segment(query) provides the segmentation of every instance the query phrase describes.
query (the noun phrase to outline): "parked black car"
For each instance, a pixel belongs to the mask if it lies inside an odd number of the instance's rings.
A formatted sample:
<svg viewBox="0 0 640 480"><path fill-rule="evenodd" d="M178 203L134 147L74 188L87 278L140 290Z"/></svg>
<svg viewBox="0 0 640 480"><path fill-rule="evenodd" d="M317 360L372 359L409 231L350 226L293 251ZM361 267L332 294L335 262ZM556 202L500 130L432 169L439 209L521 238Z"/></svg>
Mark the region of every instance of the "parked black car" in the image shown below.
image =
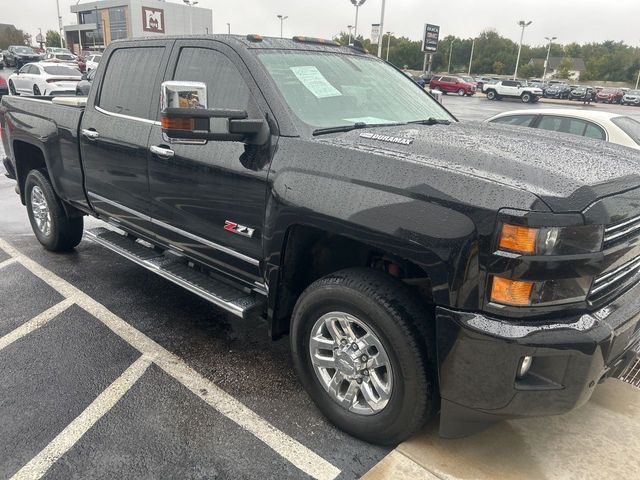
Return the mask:
<svg viewBox="0 0 640 480"><path fill-rule="evenodd" d="M304 37L287 40L255 36L174 36L111 42L85 103L9 96L0 101L0 122L8 175L14 179L37 240L49 251L71 250L82 240L85 214L104 220L104 228L87 230L87 237L240 318L262 317L274 339L290 333L292 359L302 385L329 420L358 438L393 445L416 432L440 411L440 434L453 437L476 432L502 419L564 413L588 401L600 381L623 372L634 360L640 340L640 168L634 150L582 137L568 137L554 132L458 122L449 112L401 72L360 48ZM282 412L296 416L290 405L283 401ZM93 268L85 260L75 268Z"/></svg>
<svg viewBox="0 0 640 480"><path fill-rule="evenodd" d="M579 86L571 91L568 98L569 100L584 101L586 100L595 101L596 93L595 89L591 87L583 86Z"/></svg>
<svg viewBox="0 0 640 480"><path fill-rule="evenodd" d="M76 85L76 95L81 96L88 96L92 84L95 77L96 69L93 69L88 72L83 73L81 81Z"/></svg>
<svg viewBox="0 0 640 480"><path fill-rule="evenodd" d="M566 84L550 84L544 91L544 97L546 98L567 99L571 92L571 87Z"/></svg>
<svg viewBox="0 0 640 480"><path fill-rule="evenodd" d="M13 46L9 46L4 56L4 66L9 67L20 68L28 63L41 61L41 56L30 47L24 46Z"/></svg>

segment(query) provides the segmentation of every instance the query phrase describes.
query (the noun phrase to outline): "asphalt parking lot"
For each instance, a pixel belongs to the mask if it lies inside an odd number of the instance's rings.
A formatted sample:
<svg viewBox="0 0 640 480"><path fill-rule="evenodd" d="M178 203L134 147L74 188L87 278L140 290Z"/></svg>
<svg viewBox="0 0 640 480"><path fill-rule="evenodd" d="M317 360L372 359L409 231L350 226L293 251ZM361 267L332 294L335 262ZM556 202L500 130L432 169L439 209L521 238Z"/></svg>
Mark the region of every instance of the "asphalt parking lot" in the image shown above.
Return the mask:
<svg viewBox="0 0 640 480"><path fill-rule="evenodd" d="M640 435L638 394L629 388L620 391L616 381L610 389L624 400L625 408L608 404L605 395L588 409L557 418L506 423L470 440L447 442L436 438L434 421L417 438L394 451L362 443L335 429L321 416L294 376L287 338L273 343L268 338L266 325L231 318L195 296L85 239L73 253L61 255L44 252L31 232L26 213L14 191L14 183L0 176L0 415L0 478L195 478L360 478L372 469L388 473L376 478L391 478L402 470L392 463L396 454L430 465L434 478L526 478L515 474L531 468L532 478L589 478L592 472L600 478L625 478L640 467L637 454ZM500 111L524 108L518 101L489 102L482 97L466 98L446 96L443 103L462 120L482 120ZM626 462L605 474L606 450L617 443ZM564 455L571 458L569 476L548 475L548 467L561 468ZM607 106L639 117L640 108ZM512 458L502 469L494 466L505 453ZM576 454L593 460L578 465ZM529 108L546 108L542 102Z"/></svg>

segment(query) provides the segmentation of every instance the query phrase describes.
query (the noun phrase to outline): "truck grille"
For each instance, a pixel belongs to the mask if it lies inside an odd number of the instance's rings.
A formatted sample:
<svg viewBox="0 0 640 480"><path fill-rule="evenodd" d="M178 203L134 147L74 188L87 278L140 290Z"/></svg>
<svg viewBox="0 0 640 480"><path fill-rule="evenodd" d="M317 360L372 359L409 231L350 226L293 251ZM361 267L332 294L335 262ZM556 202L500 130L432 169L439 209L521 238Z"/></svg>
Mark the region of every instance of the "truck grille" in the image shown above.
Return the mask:
<svg viewBox="0 0 640 480"><path fill-rule="evenodd" d="M630 367L630 368L626 370L620 378L621 380L634 386L640 388L640 357L639 356Z"/></svg>
<svg viewBox="0 0 640 480"><path fill-rule="evenodd" d="M625 290L640 280L640 254L622 264L617 266L613 269L605 272L596 278L593 284L589 297L590 304L596 303L606 297ZM607 250L623 244L631 246L633 243L637 243L640 238L640 216L638 216L605 229L604 247L606 252Z"/></svg>

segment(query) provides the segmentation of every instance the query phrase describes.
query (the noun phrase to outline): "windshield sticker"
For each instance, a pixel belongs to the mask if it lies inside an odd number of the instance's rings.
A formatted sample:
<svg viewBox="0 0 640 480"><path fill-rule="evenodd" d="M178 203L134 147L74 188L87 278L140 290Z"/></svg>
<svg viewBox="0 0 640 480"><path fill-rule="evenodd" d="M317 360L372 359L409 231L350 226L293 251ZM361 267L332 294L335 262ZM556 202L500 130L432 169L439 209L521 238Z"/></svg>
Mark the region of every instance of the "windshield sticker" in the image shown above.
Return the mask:
<svg viewBox="0 0 640 480"><path fill-rule="evenodd" d="M351 123L366 123L367 125L388 124L395 123L387 119L380 118L376 117L359 117L357 118L345 118L344 120Z"/></svg>
<svg viewBox="0 0 640 480"><path fill-rule="evenodd" d="M291 70L302 84L317 98L325 98L342 96L341 92L336 89L322 74L315 66L300 66L298 67L290 67Z"/></svg>

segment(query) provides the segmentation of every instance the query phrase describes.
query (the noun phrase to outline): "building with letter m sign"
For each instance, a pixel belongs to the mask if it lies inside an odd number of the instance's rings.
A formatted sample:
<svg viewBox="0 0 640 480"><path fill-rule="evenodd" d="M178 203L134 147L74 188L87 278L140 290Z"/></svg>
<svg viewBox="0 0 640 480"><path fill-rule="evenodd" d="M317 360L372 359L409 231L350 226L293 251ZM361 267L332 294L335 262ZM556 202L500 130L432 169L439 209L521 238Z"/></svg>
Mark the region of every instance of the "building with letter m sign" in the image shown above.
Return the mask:
<svg viewBox="0 0 640 480"><path fill-rule="evenodd" d="M422 51L426 53L435 53L437 50L439 40L440 28L439 26L429 24L425 24L423 39Z"/></svg>
<svg viewBox="0 0 640 480"><path fill-rule="evenodd" d="M164 9L162 9L143 6L142 9L143 19L143 31L147 32L160 33L165 33Z"/></svg>

